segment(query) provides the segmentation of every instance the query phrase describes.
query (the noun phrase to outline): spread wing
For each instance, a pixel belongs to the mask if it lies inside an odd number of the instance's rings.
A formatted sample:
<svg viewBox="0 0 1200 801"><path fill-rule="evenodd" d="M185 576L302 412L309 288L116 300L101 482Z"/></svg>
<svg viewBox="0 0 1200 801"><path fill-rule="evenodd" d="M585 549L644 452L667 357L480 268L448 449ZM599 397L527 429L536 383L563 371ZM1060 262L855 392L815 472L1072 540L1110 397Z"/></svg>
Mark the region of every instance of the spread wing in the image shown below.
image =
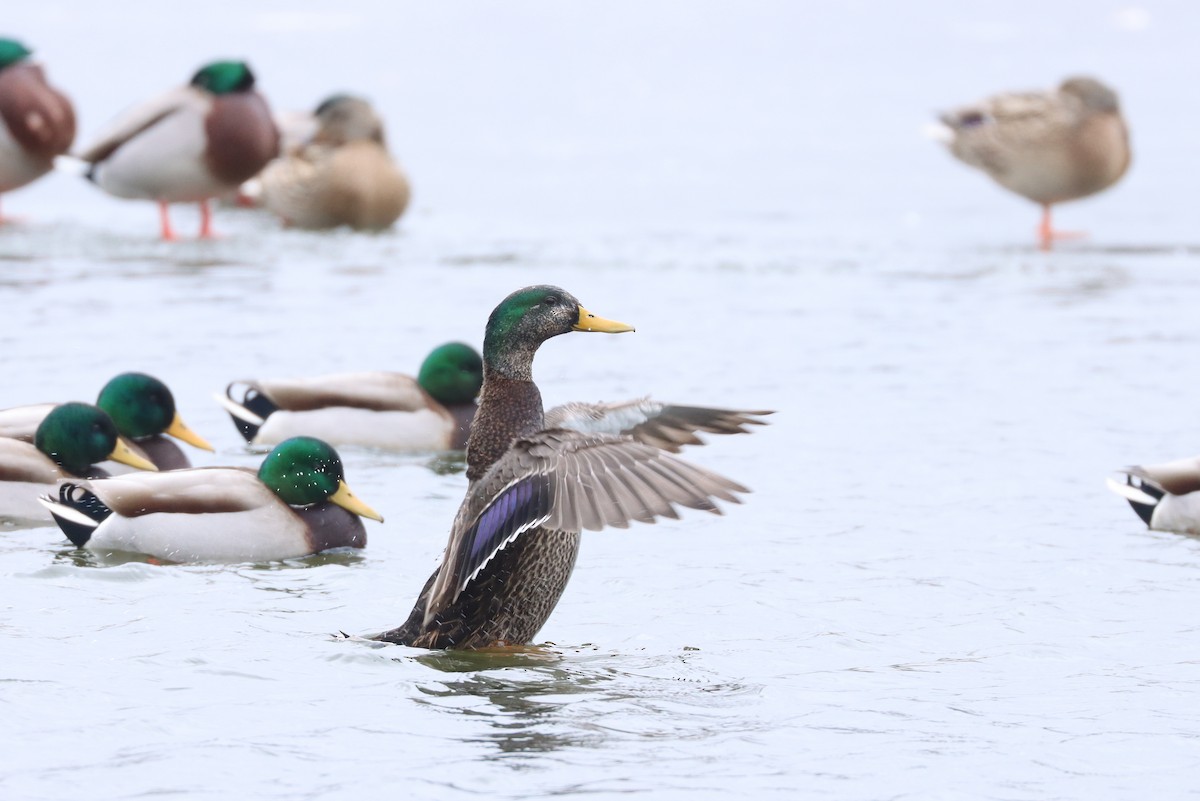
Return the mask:
<svg viewBox="0 0 1200 801"><path fill-rule="evenodd" d="M770 411L751 411L665 404L646 397L628 401L609 403L592 403L572 402L552 408L545 415L545 428L564 428L585 433L605 433L615 435L627 435L638 441L672 453L679 453L683 445L704 445L695 432L718 434L750 433L745 426L767 424L757 418L774 413Z"/></svg>
<svg viewBox="0 0 1200 801"><path fill-rule="evenodd" d="M671 456L657 448L626 437L588 434L553 428L516 441L506 454L472 485L454 523L446 553L431 592L426 614L427 625L439 610L452 603L497 552L524 533L536 528L577 532L612 526L625 528L634 520L653 524L658 517L678 518L676 505L721 514L714 500L740 503L735 493L750 492L740 484Z"/></svg>
<svg viewBox="0 0 1200 801"><path fill-rule="evenodd" d="M85 162L97 163L106 159L124 144L169 115L188 107L204 106L207 100L200 91L187 86L177 88L124 112L105 127L89 145L77 155Z"/></svg>

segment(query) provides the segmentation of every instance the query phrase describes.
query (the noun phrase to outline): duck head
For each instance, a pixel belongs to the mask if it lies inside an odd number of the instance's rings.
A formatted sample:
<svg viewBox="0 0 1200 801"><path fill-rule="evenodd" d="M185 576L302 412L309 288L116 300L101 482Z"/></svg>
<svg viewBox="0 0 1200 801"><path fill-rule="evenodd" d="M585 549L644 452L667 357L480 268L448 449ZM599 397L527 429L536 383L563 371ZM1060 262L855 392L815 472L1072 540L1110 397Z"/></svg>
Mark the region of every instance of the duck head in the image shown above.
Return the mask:
<svg viewBox="0 0 1200 801"><path fill-rule="evenodd" d="M29 57L33 53L26 46L16 40L5 38L0 38L0 70Z"/></svg>
<svg viewBox="0 0 1200 801"><path fill-rule="evenodd" d="M121 374L110 380L100 392L96 405L110 416L121 435L135 440L162 434L167 434L202 449L213 451L213 447L184 423L177 411L172 393L163 382L152 376L142 373L131 372Z"/></svg>
<svg viewBox="0 0 1200 801"><path fill-rule="evenodd" d="M470 403L478 396L483 382L483 363L480 354L472 347L464 343L455 342L441 345L430 353L422 363L418 375L418 384L435 399L444 405L452 405Z"/></svg>
<svg viewBox="0 0 1200 801"><path fill-rule="evenodd" d="M371 105L364 99L347 94L337 94L328 98L318 105L314 113L318 124L318 129L313 138L315 142L336 146L355 141L372 141L384 144L383 122Z"/></svg>
<svg viewBox="0 0 1200 801"><path fill-rule="evenodd" d="M345 482L342 462L335 449L324 441L311 437L293 437L277 445L264 460L258 472L259 479L288 505L307 506L327 500L355 514L382 522L383 518L369 506L354 495Z"/></svg>
<svg viewBox="0 0 1200 801"><path fill-rule="evenodd" d="M156 467L150 462L133 452L120 437L116 426L108 414L99 408L88 404L71 402L58 405L43 419L35 434L34 444L40 451L67 471L77 475L85 475L91 465L107 460L113 460L142 470L157 471Z"/></svg>
<svg viewBox="0 0 1200 801"><path fill-rule="evenodd" d="M583 307L575 297L561 288L547 285L538 285L518 290L507 297L490 315L485 332L483 356L488 367L509 378L531 381L531 368L533 357L538 347L549 338L575 331L612 333L633 332L633 326L599 317Z"/></svg>
<svg viewBox="0 0 1200 801"><path fill-rule="evenodd" d="M208 64L197 71L190 81L190 85L217 95L251 91L255 84L255 77L245 61L218 61Z"/></svg>

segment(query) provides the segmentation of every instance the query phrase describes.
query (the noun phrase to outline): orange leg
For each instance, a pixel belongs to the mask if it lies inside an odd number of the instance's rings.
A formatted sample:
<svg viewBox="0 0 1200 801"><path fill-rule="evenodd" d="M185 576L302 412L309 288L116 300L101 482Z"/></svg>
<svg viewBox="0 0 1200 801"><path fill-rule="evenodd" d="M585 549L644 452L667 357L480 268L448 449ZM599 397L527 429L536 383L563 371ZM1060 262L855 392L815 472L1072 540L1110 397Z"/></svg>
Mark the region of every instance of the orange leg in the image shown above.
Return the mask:
<svg viewBox="0 0 1200 801"><path fill-rule="evenodd" d="M1043 203L1043 215L1038 229L1039 241L1039 248L1043 251L1050 251L1054 240L1075 239L1086 237L1086 233L1081 232L1055 231L1051 223L1051 206Z"/></svg>
<svg viewBox="0 0 1200 801"><path fill-rule="evenodd" d="M199 239L215 239L217 237L212 227L212 214L207 200L200 201L201 219L201 228L199 234Z"/></svg>
<svg viewBox="0 0 1200 801"><path fill-rule="evenodd" d="M160 222L162 241L177 241L177 238L172 228L169 217L168 204L164 201L159 201Z"/></svg>

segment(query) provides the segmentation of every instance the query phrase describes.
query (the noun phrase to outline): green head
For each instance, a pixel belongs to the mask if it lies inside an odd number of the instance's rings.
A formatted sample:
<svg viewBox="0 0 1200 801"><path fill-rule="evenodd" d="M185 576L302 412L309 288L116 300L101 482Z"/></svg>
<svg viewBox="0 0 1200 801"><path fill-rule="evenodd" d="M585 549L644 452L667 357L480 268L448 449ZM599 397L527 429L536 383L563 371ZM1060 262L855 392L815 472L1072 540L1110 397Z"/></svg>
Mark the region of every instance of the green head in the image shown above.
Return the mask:
<svg viewBox="0 0 1200 801"><path fill-rule="evenodd" d="M32 52L24 45L16 40L4 38L0 38L0 70L20 61L30 56Z"/></svg>
<svg viewBox="0 0 1200 801"><path fill-rule="evenodd" d="M483 365L481 355L471 346L460 342L443 344L430 353L423 362L418 373L418 382L431 396L444 405L471 403L478 395L483 381Z"/></svg>
<svg viewBox="0 0 1200 801"><path fill-rule="evenodd" d="M146 469L155 469L153 465L134 457L135 462L123 458L126 454L133 456L119 439L117 428L109 416L98 407L81 403L71 402L58 405L43 419L35 434L34 444L38 449L68 472L78 475L84 475L91 465L113 458Z"/></svg>
<svg viewBox="0 0 1200 801"><path fill-rule="evenodd" d="M110 380L100 392L96 404L111 417L121 435L134 439L138 439L164 433L172 423L177 413L172 393L162 381L143 373L131 372L121 374Z"/></svg>
<svg viewBox="0 0 1200 801"><path fill-rule="evenodd" d="M488 366L511 378L528 380L533 356L539 346L549 338L574 331L617 333L636 330L632 326L598 317L581 306L578 300L561 288L545 285L526 287L511 294L495 308L489 318L485 332L483 355Z"/></svg>
<svg viewBox="0 0 1200 801"><path fill-rule="evenodd" d="M255 82L254 76L247 64L241 61L218 61L208 64L197 71L190 81L191 85L208 91L216 95L253 90Z"/></svg>
<svg viewBox="0 0 1200 801"><path fill-rule="evenodd" d="M258 472L259 479L288 505L307 506L328 500L357 514L382 521L382 517L352 494L345 482L342 462L335 449L324 441L311 437L293 437L277 445L264 460Z"/></svg>

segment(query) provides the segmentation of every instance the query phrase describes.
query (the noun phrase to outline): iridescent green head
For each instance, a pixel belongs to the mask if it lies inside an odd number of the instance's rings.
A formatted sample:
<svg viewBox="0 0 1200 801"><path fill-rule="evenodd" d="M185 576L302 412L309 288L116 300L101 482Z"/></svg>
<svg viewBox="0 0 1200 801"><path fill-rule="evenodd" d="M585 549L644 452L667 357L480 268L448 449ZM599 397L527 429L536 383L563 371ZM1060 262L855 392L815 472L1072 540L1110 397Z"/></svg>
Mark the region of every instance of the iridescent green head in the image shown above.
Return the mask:
<svg viewBox="0 0 1200 801"><path fill-rule="evenodd" d="M533 356L539 346L549 338L574 331L617 333L636 330L632 326L598 317L581 306L578 300L561 288L545 285L524 288L511 294L495 308L489 318L485 332L483 355L488 366L511 378L528 379Z"/></svg>
<svg viewBox="0 0 1200 801"><path fill-rule="evenodd" d="M328 500L354 513L382 521L382 517L352 494L345 482L342 462L335 449L324 441L311 437L293 437L277 445L264 460L258 472L258 478L285 503L295 506L307 506Z"/></svg>
<svg viewBox="0 0 1200 801"><path fill-rule="evenodd" d="M483 381L483 365L481 355L472 347L464 343L454 342L440 346L430 353L423 362L418 373L418 382L431 396L444 405L471 403L478 395Z"/></svg>
<svg viewBox="0 0 1200 801"><path fill-rule="evenodd" d="M107 460L118 447L118 431L110 417L103 410L88 404L71 402L58 405L43 419L35 434L34 444L38 449L68 472L78 475L84 475L92 465Z"/></svg>
<svg viewBox="0 0 1200 801"><path fill-rule="evenodd" d="M157 378L143 373L132 372L121 374L110 380L100 392L97 403L112 419L121 435L134 440L165 434L175 437L197 447L212 451L212 446L187 426L177 412L173 395L167 386Z"/></svg>
<svg viewBox="0 0 1200 801"><path fill-rule="evenodd" d="M208 64L197 71L191 80L191 85L208 91L217 95L253 90L255 82L254 76L247 64L241 61L218 61Z"/></svg>
<svg viewBox="0 0 1200 801"><path fill-rule="evenodd" d="M121 434L132 439L138 439L164 433L175 418L176 410L174 398L167 386L158 379L143 373L130 372L118 375L109 381L100 392L96 405L110 416Z"/></svg>
<svg viewBox="0 0 1200 801"><path fill-rule="evenodd" d="M24 45L16 40L4 38L0 38L0 70L20 61L30 56L32 52Z"/></svg>

